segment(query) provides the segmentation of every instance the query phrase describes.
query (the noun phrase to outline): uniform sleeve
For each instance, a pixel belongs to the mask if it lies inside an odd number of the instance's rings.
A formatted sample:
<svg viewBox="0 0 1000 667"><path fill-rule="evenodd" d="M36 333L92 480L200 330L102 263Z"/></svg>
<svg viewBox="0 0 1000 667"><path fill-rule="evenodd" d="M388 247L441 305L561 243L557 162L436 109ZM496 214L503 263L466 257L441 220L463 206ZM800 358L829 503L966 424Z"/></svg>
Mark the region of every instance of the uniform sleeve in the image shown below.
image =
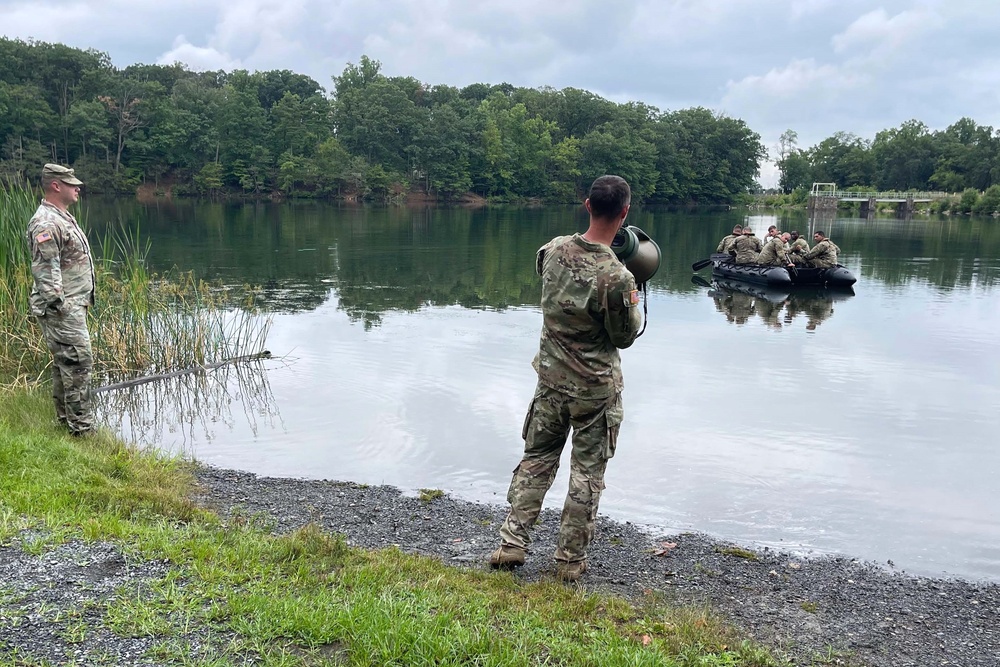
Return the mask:
<svg viewBox="0 0 1000 667"><path fill-rule="evenodd" d="M622 349L627 348L635 341L641 328L642 320L639 310L639 294L633 277L629 273L625 273L621 278L610 285L607 294L607 310L604 325L612 343L618 348Z"/></svg>
<svg viewBox="0 0 1000 667"><path fill-rule="evenodd" d="M805 259L810 260L822 255L825 251L824 247L822 243L819 243L804 255Z"/></svg>
<svg viewBox="0 0 1000 667"><path fill-rule="evenodd" d="M32 259L31 268L36 288L47 307L60 304L63 297L63 290L60 258L62 247L62 239L55 227L50 225L41 224L31 226L28 237L29 248L31 252Z"/></svg>
<svg viewBox="0 0 1000 667"><path fill-rule="evenodd" d="M725 247L729 239L729 237L724 237L720 242L717 247L717 248L716 252L719 253L724 252Z"/></svg>

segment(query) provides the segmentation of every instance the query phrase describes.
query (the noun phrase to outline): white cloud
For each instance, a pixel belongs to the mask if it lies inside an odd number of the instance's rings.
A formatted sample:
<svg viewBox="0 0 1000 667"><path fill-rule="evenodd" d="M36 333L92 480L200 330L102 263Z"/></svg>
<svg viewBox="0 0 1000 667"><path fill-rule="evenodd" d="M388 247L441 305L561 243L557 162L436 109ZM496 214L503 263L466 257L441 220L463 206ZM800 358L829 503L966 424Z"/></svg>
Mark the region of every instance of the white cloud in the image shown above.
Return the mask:
<svg viewBox="0 0 1000 667"><path fill-rule="evenodd" d="M173 47L157 59L158 64L172 64L179 61L194 71L230 70L242 67L240 61L211 47L200 47L190 44L184 35L179 35L175 40Z"/></svg>
<svg viewBox="0 0 1000 667"><path fill-rule="evenodd" d="M827 97L844 94L867 82L867 76L864 72L844 71L833 65L820 65L811 59L791 61L786 67L773 69L762 75L751 75L737 82L728 82L725 100L731 102L756 96L769 99L780 98L785 99L807 95Z"/></svg>
<svg viewBox="0 0 1000 667"><path fill-rule="evenodd" d="M934 30L940 23L940 18L926 8L904 11L890 17L885 9L880 8L858 18L844 32L834 35L831 41L836 53L841 54L856 49L870 48L874 45L880 52L894 51L902 45L919 37L922 33Z"/></svg>

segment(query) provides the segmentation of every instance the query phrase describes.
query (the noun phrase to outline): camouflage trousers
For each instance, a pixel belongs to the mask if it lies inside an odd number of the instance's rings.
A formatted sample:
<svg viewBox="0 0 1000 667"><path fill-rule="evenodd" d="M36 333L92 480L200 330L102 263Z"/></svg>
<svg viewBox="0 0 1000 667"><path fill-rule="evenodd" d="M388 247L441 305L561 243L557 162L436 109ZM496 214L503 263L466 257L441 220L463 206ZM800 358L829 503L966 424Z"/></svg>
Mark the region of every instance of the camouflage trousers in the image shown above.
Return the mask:
<svg viewBox="0 0 1000 667"><path fill-rule="evenodd" d="M91 379L93 367L92 349L87 324L87 309L83 307L68 307L64 313L49 309L44 316L38 318L47 346L53 357L52 383L55 408L59 420L67 425L71 432L81 434L93 430Z"/></svg>
<svg viewBox="0 0 1000 667"><path fill-rule="evenodd" d="M584 560L592 537L601 494L605 487L604 476L607 462L614 454L623 411L620 393L607 399L589 400L574 398L539 383L524 423L522 435L525 441L524 455L514 472L507 496L511 509L500 531L503 544L526 548L530 541L529 533L540 513L545 495L554 481L563 449L572 427L572 443L569 488L563 509L555 558L559 561L572 562Z"/></svg>

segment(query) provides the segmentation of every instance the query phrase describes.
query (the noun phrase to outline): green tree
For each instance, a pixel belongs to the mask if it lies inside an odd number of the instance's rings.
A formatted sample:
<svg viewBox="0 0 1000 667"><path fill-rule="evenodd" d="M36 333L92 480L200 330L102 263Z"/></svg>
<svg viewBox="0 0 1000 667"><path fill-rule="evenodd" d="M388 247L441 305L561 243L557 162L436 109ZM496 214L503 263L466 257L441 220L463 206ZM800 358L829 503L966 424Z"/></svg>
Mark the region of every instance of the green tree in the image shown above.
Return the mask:
<svg viewBox="0 0 1000 667"><path fill-rule="evenodd" d="M959 213L963 213L967 214L973 212L978 203L980 197L979 192L972 188L968 188L962 192L962 194L956 209Z"/></svg>
<svg viewBox="0 0 1000 667"><path fill-rule="evenodd" d="M452 105L437 106L431 111L427 122L419 129L415 138L415 155L419 169L418 175L423 177L425 190L437 192L447 198L466 192L472 187L469 165L468 151L470 132Z"/></svg>
<svg viewBox="0 0 1000 667"><path fill-rule="evenodd" d="M973 208L973 213L983 215L992 215L1000 210L1000 185L991 185L978 200Z"/></svg>
<svg viewBox="0 0 1000 667"><path fill-rule="evenodd" d="M659 175L656 169L657 154L656 147L628 125L621 122L606 124L590 132L580 140L581 162L580 168L584 183L588 184L600 175L612 173L620 176L629 182L634 201L641 202L654 194Z"/></svg>
<svg viewBox="0 0 1000 667"><path fill-rule="evenodd" d="M209 162L195 175L194 180L196 186L201 193L206 194L216 194L223 186L223 170L222 165L217 162Z"/></svg>
<svg viewBox="0 0 1000 667"><path fill-rule="evenodd" d="M929 181L935 170L935 155L932 137L925 124L916 120L905 121L899 128L884 130L876 134L872 147L875 166L875 181L878 189L904 191L909 189L924 190L929 189Z"/></svg>

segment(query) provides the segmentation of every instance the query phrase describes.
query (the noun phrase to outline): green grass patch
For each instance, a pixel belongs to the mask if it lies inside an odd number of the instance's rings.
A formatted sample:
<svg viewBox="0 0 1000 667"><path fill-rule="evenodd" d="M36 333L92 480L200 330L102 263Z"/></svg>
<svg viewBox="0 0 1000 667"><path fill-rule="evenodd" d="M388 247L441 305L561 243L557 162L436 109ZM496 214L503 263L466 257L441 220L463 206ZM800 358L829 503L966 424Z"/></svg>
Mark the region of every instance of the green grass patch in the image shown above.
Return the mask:
<svg viewBox="0 0 1000 667"><path fill-rule="evenodd" d="M419 489L419 499L424 502L427 503L440 498L445 495L443 491L438 489Z"/></svg>
<svg viewBox="0 0 1000 667"><path fill-rule="evenodd" d="M759 556L754 552L744 548L733 546L727 547L719 547L715 550L720 554L727 555L752 561L759 561Z"/></svg>
<svg viewBox="0 0 1000 667"><path fill-rule="evenodd" d="M65 540L113 540L128 552L171 563L167 575L104 603L102 625L121 636L154 638L156 658L166 664L241 664L247 656L264 665L346 664L353 665L595 665L760 666L778 664L766 651L739 638L704 609L674 609L651 597L646 603L635 604L549 581L525 585L509 574L451 567L394 549L369 551L348 547L343 539L311 524L285 535L272 534L261 521L243 516L227 521L195 507L188 498L194 482L189 464L130 449L106 435L83 439L67 438L56 428L47 397L37 391L6 394L0 408L0 525L6 544L34 535L33 549L44 551ZM65 618L61 638L68 643L82 642L95 630L76 617ZM0 610L16 598L16 591L0 595ZM194 644L204 647L197 656L191 653Z"/></svg>

